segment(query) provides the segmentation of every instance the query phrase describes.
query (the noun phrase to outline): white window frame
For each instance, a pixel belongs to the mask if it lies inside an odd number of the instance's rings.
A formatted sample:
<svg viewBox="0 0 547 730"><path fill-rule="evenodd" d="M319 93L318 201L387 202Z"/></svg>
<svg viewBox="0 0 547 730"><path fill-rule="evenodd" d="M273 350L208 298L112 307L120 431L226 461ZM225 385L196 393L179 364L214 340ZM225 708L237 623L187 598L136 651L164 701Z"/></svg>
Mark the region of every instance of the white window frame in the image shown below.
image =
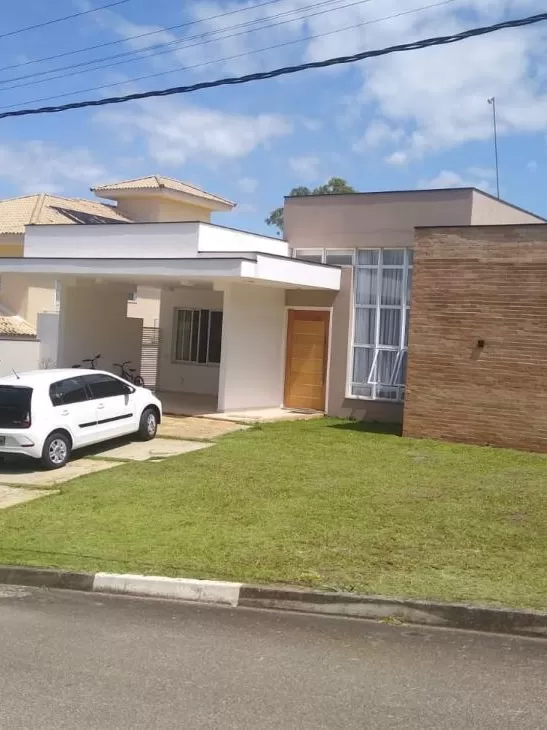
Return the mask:
<svg viewBox="0 0 547 730"><path fill-rule="evenodd" d="M410 311L410 303L408 295L408 278L413 269L413 250L407 247L403 248L375 248L357 249L354 261L354 273L361 269L375 270L377 274L377 289L374 304L366 305L356 303L357 278L354 274L352 317L350 332L348 367L346 382L346 399L399 403L404 402L405 384L397 384L404 356L408 356L408 330ZM381 290L382 272L384 270L403 270L402 282L401 303L396 305L386 305L381 303ZM401 317L399 345L380 345L380 314L382 310L400 310ZM375 310L376 314L375 327L375 343L370 345L355 344L356 313L358 309ZM366 383L356 382L353 378L355 352L358 349L374 350L374 354ZM396 352L397 356L388 383L379 383L377 379L377 362L380 351ZM383 264L383 250L404 250L404 265ZM375 251L378 255L377 265L358 264L358 251ZM360 387L371 387L371 395L354 394L353 390ZM390 389L395 393L396 397L392 398L378 395L378 391Z"/></svg>
<svg viewBox="0 0 547 730"><path fill-rule="evenodd" d="M312 263L318 263L325 264L327 263L326 259L329 254L346 255L352 256L352 264L346 264L347 266L351 266L355 265L356 255L354 249L346 248L348 249L324 248L296 248L291 251L294 259L306 261L305 255L321 255L321 262L309 262Z"/></svg>
<svg viewBox="0 0 547 730"><path fill-rule="evenodd" d="M222 314L224 310L216 309L210 309L206 307L178 307L174 309L172 345L171 346L172 351L171 356L172 363L189 365L201 367L209 367L220 368L220 362L213 362L209 361L210 338L212 316L213 312ZM207 339L207 353L205 362L200 362L197 360L177 359L177 342L179 315L180 311L191 312L202 310L209 312ZM192 340L193 330L193 320L190 335L190 341ZM198 352L199 350L199 329L198 331ZM199 327L201 327L201 314L199 320Z"/></svg>
<svg viewBox="0 0 547 730"><path fill-rule="evenodd" d="M58 308L60 307L61 297L61 281L59 280L55 280L54 291L54 308Z"/></svg>

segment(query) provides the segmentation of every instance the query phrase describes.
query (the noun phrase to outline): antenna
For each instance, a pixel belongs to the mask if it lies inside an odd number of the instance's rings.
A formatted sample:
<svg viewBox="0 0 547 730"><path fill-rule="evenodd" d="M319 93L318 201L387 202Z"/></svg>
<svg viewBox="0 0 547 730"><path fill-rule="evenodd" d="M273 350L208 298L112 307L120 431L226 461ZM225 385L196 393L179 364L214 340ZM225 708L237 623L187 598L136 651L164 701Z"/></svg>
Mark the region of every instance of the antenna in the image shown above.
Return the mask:
<svg viewBox="0 0 547 730"><path fill-rule="evenodd" d="M19 375L14 368L12 368L12 372L19 381L20 377Z"/></svg>
<svg viewBox="0 0 547 730"><path fill-rule="evenodd" d="M488 104L492 105L493 117L493 126L494 140L495 158L496 172L497 194L497 198L500 199L500 191L499 168L498 145L497 125L496 102L496 97L492 97L488 99Z"/></svg>

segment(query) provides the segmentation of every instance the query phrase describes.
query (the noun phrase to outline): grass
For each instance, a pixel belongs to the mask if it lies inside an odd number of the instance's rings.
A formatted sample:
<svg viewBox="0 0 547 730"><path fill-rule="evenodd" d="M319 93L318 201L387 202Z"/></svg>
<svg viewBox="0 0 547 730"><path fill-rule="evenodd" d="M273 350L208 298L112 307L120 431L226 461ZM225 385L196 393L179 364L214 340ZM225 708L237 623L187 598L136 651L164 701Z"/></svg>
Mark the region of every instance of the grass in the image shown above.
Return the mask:
<svg viewBox="0 0 547 730"><path fill-rule="evenodd" d="M134 572L290 584L382 594L547 608L547 458L541 455L407 439L353 422L328 419L274 424L223 437L215 447L154 463L133 463L63 484L62 494L0 512L0 562L61 567L66 569Z"/></svg>

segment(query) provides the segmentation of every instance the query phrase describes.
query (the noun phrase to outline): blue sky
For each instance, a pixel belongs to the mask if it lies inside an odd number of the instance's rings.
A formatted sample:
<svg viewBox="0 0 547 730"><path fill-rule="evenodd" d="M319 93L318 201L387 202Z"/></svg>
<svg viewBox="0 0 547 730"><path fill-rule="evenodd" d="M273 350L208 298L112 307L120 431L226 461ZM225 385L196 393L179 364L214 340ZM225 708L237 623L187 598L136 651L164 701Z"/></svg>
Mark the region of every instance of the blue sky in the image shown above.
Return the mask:
<svg viewBox="0 0 547 730"><path fill-rule="evenodd" d="M294 185L317 185L334 175L344 177L359 191L473 185L495 192L489 95L497 97L500 138L501 191L504 198L547 216L546 175L547 81L547 23L531 28L506 31L456 45L391 56L337 69L307 72L290 77L186 95L52 115L0 121L0 197L44 191L87 197L91 185L153 173L188 180L240 203L235 212L216 218L222 224L265 231L264 219ZM544 11L541 0L282 0L215 1L211 0L128 0L113 8L1 39L0 83L2 108L22 106L48 96L51 103L101 97L247 73L385 46ZM3 7L2 33L105 4L108 0L20 0ZM30 61L106 43L112 44L37 64Z"/></svg>

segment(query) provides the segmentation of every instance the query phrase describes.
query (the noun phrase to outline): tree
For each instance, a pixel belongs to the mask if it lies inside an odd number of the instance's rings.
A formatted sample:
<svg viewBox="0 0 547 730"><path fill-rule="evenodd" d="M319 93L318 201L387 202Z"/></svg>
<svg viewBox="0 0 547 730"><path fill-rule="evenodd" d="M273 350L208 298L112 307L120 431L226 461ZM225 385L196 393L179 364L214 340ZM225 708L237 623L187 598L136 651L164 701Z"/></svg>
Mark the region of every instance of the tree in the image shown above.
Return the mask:
<svg viewBox="0 0 547 730"><path fill-rule="evenodd" d="M312 190L305 186L294 187L289 193L289 197L300 197L312 195L329 195L336 194L353 193L358 192L343 179L338 177L333 177L324 184L317 187ZM281 234L283 233L284 223L283 215L284 211L283 206L272 211L265 221L267 225L276 227Z"/></svg>

